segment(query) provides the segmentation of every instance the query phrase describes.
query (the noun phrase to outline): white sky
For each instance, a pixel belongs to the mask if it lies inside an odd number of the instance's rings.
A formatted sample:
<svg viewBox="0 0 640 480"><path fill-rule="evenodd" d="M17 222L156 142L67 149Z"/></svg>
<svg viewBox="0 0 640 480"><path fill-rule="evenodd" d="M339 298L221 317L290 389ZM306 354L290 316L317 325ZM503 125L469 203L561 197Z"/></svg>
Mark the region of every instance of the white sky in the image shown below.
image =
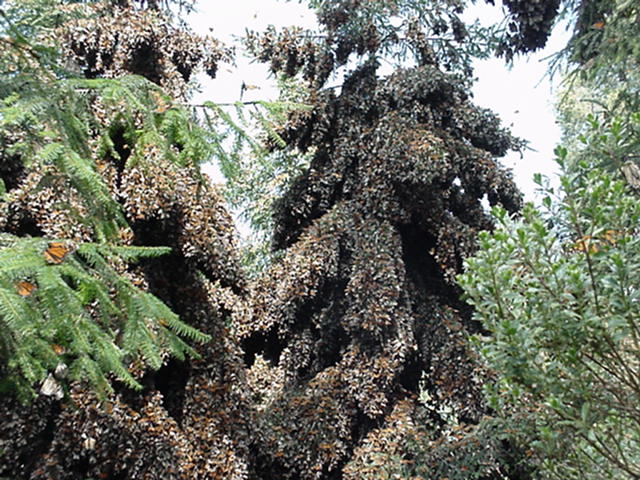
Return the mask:
<svg viewBox="0 0 640 480"><path fill-rule="evenodd" d="M554 118L553 107L554 97L550 79L545 74L548 65L543 59L560 50L567 43L568 33L557 28L544 50L528 57L517 59L511 69L507 68L502 60L496 59L475 62L475 74L478 79L473 89L475 104L489 108L498 114L506 126L510 126L514 134L529 141L533 151L526 151L522 159L519 154L512 154L502 162L513 170L515 180L527 200L534 200L535 185L532 180L533 174L537 172L553 177L555 170L552 152L559 140L560 132ZM261 31L268 25L283 26L294 25L313 28L315 24L315 16L304 4L274 0L236 0L231 7L221 8L218 1L200 0L199 11L190 18L190 24L197 33L211 35L231 45L234 38L244 35L246 29ZM203 90L195 99L196 103L206 100L222 103L238 101L240 97L240 86L243 82L261 87L244 93L243 100L274 99L277 95L273 79L269 79L267 65L252 62L239 54L236 67L223 66L215 80L202 79ZM480 2L466 14L466 20L472 20L479 16L483 22L499 20L502 16L500 10ZM214 169L209 172L216 178Z"/></svg>

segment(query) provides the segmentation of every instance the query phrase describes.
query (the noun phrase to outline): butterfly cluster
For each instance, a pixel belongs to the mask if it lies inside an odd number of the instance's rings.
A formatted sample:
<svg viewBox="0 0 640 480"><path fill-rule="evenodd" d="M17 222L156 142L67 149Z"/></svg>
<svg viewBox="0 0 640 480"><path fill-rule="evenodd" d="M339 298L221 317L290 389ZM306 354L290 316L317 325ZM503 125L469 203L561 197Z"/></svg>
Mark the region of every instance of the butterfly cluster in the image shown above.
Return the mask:
<svg viewBox="0 0 640 480"><path fill-rule="evenodd" d="M243 371L242 354L228 323L249 315L245 297L246 283L239 267L235 228L218 191L192 168L175 161L182 151L192 152L194 164L201 159L187 146L158 136L136 143L150 128L157 134L158 123L146 123L177 118L166 95L152 90L150 112L145 110L146 105L127 104L120 98L88 96L95 118L87 130L88 169L98 175L125 222L111 241L123 246L168 246L172 254L138 261L110 257L110 268L135 286L160 298L181 320L216 339L207 344L194 346L196 359L172 360L162 351L160 371L150 371L142 361L131 359L125 367L145 389L139 394L114 381L115 391L105 398L95 395L86 383L78 382L63 390L57 367L37 388L38 398L27 407L8 397L0 399L0 476L41 478L159 478L166 479L221 478L248 479L248 390L242 386ZM157 8L135 8L127 2L103 2L90 5L74 5L80 14L57 30L70 63L78 66L87 77L118 77L131 74L146 76L177 98L184 93L192 72L199 68L214 72L216 63L225 55L216 42L203 40L171 24ZM93 213L89 200L76 190L64 172L51 163L36 161L18 170L18 176L5 183L9 190L0 203L0 230L19 237L27 236L66 239L43 242L39 253L42 265L63 269L75 255L76 245L96 240L97 232L88 221ZM26 302L34 302L42 291L37 277L25 277L14 282L15 293ZM52 355L63 359L69 352L65 345L51 344ZM96 322L106 322L92 302L85 308ZM126 332L111 325L105 326L119 343ZM168 320L160 319L159 324L149 326L150 335L156 335ZM143 311L144 304L132 306Z"/></svg>
<svg viewBox="0 0 640 480"><path fill-rule="evenodd" d="M515 54L537 50L545 45L561 5L561 0L507 0L504 5L509 12L508 30L500 42L499 53L503 54L507 59L511 59ZM493 5L493 0L485 0Z"/></svg>
<svg viewBox="0 0 640 480"><path fill-rule="evenodd" d="M126 2L116 5L104 1L85 6L92 14L81 16L78 20L66 23L60 31L68 57L73 60L86 77L115 77L131 73L143 76L177 95L184 94L194 72L202 68L211 76L215 76L218 64L222 61L231 59L231 51L223 47L221 43L210 37L199 37L173 25L159 8L138 9Z"/></svg>
<svg viewBox="0 0 640 480"><path fill-rule="evenodd" d="M286 124L281 133L289 148L312 152L311 164L276 205L274 247L282 256L251 289L252 319L237 328L250 362L247 377L261 406L255 421L261 472L278 472L278 478L317 479L334 475L349 478L378 478L394 464L392 458L408 459L412 455L407 436L420 437L422 446L445 439L452 424L475 425L488 410L482 399L482 383L486 375L466 341L466 332L476 328L453 280L461 270L463 259L474 251L476 232L492 227L482 201L516 211L522 202L509 173L499 165L497 158L523 145L503 128L493 114L472 104L463 78L441 71L435 58L414 67L399 69L384 78L378 74L379 61L371 56L347 73L339 91L315 87L313 111ZM337 48L331 33L362 12L342 11L342 17L328 19L325 49ZM285 61L279 58L293 48L289 42L287 49L265 48L275 60L270 66L290 74ZM402 479L416 471L407 463ZM427 417L429 429L417 431ZM418 394L421 390L430 401L420 401ZM260 378L274 378L268 386Z"/></svg>

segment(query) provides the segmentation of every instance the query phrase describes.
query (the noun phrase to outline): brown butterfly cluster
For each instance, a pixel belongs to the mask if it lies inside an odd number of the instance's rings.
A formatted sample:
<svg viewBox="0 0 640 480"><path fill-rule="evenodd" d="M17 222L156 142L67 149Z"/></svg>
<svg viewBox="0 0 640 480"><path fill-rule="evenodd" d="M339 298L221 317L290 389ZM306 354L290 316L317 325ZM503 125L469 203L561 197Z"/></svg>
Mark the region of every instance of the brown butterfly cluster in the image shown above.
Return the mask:
<svg viewBox="0 0 640 480"><path fill-rule="evenodd" d="M114 77L133 73L142 76L163 87L177 96L183 96L194 72L203 69L213 78L220 62L230 60L232 52L212 37L201 37L174 26L160 8L139 9L132 0L117 3L99 2L82 7L84 15L79 16L78 20L65 24L60 30L63 45L69 58L73 58L89 77L101 76Z"/></svg>
<svg viewBox="0 0 640 480"><path fill-rule="evenodd" d="M248 286L240 267L233 224L218 191L189 169L175 166L151 146L137 165L127 165L128 139L114 127L112 141L121 159L104 152L95 164L123 210L132 231L121 240L127 245L169 245L171 254L120 269L170 306L185 321L212 336L213 342L197 346L199 360L169 361L156 373L130 367L146 386L140 394L120 387L107 400L99 400L80 383L71 386L72 407L59 408L52 382L31 407L0 397L0 476L46 479L105 478L283 480L382 478L390 471L404 478L447 478L446 462L468 448L487 479L510 478L497 457L474 456L485 450L473 441L475 424L489 411L481 399L485 373L466 343L466 333L477 328L452 279L472 249L477 231L492 227L482 199L516 212L521 200L509 174L496 159L519 144L490 112L471 104L464 81L443 71L425 53L415 65L382 78L374 57L384 37L368 19L367 1L325 2L320 19L329 34L321 38L296 30L254 39L259 58L270 62L273 70L291 75L301 72L312 90L313 111L295 115L280 130L288 148L314 154L311 164L276 205L274 247L282 256L263 276ZM91 77L138 73L179 95L195 67L211 58L194 37L187 38L161 19L158 9L127 1L95 7L95 15L65 25L68 53ZM69 239L68 243L51 241L42 255L49 264L58 265L68 259L76 242L92 239L93 234L58 205L71 204L82 215L82 201L54 182L30 196L47 172L33 170L24 172L0 211L0 228L17 234ZM341 89L323 89L331 73L359 54L358 66L347 73ZM101 106L100 117L107 127L119 114ZM32 296L36 285L26 278L18 290ZM427 459L420 468L410 460L420 454Z"/></svg>
<svg viewBox="0 0 640 480"><path fill-rule="evenodd" d="M466 341L467 332L476 328L465 305L460 301L454 279L465 257L474 250L476 232L492 227L482 200L516 211L522 202L509 173L500 167L497 158L521 145L502 128L497 117L471 103L462 83L430 62L380 78L377 61L369 60L347 74L339 94L330 89L315 93L313 114L297 117L280 132L291 148L315 152L309 169L301 175L277 205L274 246L283 255L251 289L252 319L236 327L249 360L247 378L260 403L256 424L259 471L276 472L282 479L382 478L393 470L402 478L446 478L440 469L442 459L468 448L482 449L481 444L446 442L452 423L471 426L460 435L469 435L486 411L481 388L487 376ZM277 38L270 31L261 46L273 69L288 73L287 68L304 56L294 57L290 31ZM439 445L430 458L439 459L431 472L406 461L414 455L408 436L428 450L431 442ZM494 454L481 469L492 478L503 468ZM357 14L357 5L341 17L328 18L337 29ZM318 52L340 46L326 44L317 46ZM417 429L429 418L431 430ZM261 378L274 379L267 386Z"/></svg>

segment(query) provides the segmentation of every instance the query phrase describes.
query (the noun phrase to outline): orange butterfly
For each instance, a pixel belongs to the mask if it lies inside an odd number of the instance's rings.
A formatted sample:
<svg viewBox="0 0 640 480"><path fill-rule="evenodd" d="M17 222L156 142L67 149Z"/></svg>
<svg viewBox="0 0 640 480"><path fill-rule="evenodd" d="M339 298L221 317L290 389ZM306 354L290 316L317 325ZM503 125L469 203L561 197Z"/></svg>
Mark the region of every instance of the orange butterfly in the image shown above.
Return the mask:
<svg viewBox="0 0 640 480"><path fill-rule="evenodd" d="M19 295L23 297L27 297L31 295L37 288L38 287L34 284L24 280L19 282L18 281L17 287L16 285Z"/></svg>
<svg viewBox="0 0 640 480"><path fill-rule="evenodd" d="M156 92L152 92L152 95L157 105L157 107L155 111L158 113L163 113L167 111L171 106L160 93Z"/></svg>
<svg viewBox="0 0 640 480"><path fill-rule="evenodd" d="M605 24L605 22L603 21L598 21L593 24L592 27L593 28L597 30L601 30L604 28Z"/></svg>
<svg viewBox="0 0 640 480"><path fill-rule="evenodd" d="M64 242L50 242L47 249L44 252L45 259L49 263L56 264L60 264L64 259L71 251L71 247Z"/></svg>

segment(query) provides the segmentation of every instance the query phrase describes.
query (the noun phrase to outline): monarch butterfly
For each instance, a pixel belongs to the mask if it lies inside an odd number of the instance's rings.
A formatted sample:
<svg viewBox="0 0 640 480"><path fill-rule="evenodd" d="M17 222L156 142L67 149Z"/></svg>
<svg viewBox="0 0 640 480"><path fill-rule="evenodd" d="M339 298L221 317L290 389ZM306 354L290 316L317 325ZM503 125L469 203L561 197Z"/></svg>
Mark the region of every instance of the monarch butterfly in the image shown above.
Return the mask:
<svg viewBox="0 0 640 480"><path fill-rule="evenodd" d="M45 259L49 263L56 264L60 264L64 259L71 251L71 247L64 242L50 242L47 249L44 252Z"/></svg>
<svg viewBox="0 0 640 480"><path fill-rule="evenodd" d="M27 297L30 296L37 287L36 285L28 281L23 280L23 281L18 282L18 284L16 285L19 295L23 297Z"/></svg>

